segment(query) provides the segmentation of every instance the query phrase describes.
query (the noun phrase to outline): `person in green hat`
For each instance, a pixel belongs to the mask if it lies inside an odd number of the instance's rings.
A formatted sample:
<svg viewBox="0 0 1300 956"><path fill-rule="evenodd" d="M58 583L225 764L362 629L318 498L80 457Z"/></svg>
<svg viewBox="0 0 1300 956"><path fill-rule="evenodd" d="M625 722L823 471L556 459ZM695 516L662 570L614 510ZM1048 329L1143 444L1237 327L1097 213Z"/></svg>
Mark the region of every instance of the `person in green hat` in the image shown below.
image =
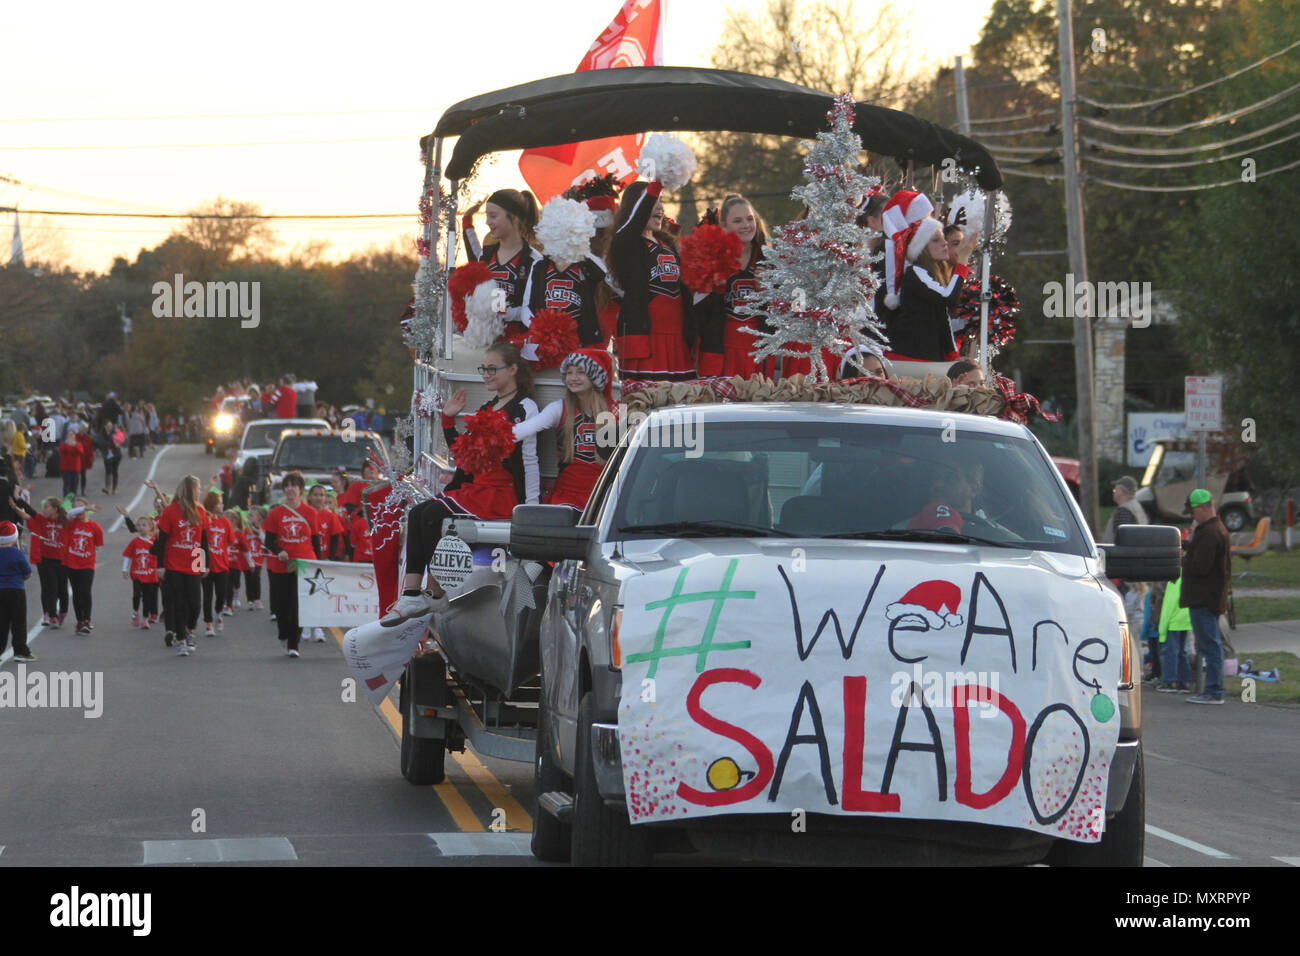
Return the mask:
<svg viewBox="0 0 1300 956"><path fill-rule="evenodd" d="M1210 491L1199 488L1190 493L1187 500L1193 519L1193 532L1182 561L1182 580L1179 606L1188 608L1191 625L1198 652L1205 661L1206 674L1204 693L1187 698L1190 704L1224 704L1223 675L1223 641L1218 621L1219 616L1225 612L1231 571L1231 551L1228 531L1216 513Z"/></svg>

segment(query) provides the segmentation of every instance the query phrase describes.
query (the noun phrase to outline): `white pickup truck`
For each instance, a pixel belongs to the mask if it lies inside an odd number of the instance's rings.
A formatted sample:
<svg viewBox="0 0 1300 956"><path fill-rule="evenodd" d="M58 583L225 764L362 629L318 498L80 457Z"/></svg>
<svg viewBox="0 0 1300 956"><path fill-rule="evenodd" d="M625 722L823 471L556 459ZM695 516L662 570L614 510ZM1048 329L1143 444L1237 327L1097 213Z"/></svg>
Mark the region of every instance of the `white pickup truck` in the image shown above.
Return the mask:
<svg viewBox="0 0 1300 956"><path fill-rule="evenodd" d="M744 403L657 408L612 456L583 515L564 507L520 506L514 513L509 547L514 558L556 562L540 623L541 696L537 736L534 853L542 859L604 865L645 863L653 852L693 849L732 858L831 863L946 862L1142 865L1144 800L1137 648L1110 578L1168 580L1178 575L1179 535L1168 526L1123 527L1116 545L1100 549L1049 456L1025 426L982 416L856 405Z"/></svg>

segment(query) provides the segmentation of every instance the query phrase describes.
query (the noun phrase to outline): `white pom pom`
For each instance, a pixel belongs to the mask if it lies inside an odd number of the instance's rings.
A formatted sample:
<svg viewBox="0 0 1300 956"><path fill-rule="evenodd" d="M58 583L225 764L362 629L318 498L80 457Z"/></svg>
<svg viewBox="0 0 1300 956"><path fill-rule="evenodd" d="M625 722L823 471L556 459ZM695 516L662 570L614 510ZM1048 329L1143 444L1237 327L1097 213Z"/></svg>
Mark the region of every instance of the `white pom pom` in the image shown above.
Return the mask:
<svg viewBox="0 0 1300 956"><path fill-rule="evenodd" d="M985 206L984 194L976 189L956 197L950 207L947 219L947 225L959 225L968 232L972 230L982 230L984 226ZM1000 238L1005 235L1011 223L1011 206L1004 192L1000 190L994 194L993 238Z"/></svg>
<svg viewBox="0 0 1300 956"><path fill-rule="evenodd" d="M497 341L504 330L505 321L503 313L497 310L497 286L494 280L480 283L466 299L467 326L463 336L468 346L474 349L486 349Z"/></svg>
<svg viewBox="0 0 1300 956"><path fill-rule="evenodd" d="M649 137L642 148L638 162L638 171L648 179L658 180L666 191L672 192L681 189L691 178L696 170L697 162L694 153L686 143L677 137L656 133Z"/></svg>
<svg viewBox="0 0 1300 956"><path fill-rule="evenodd" d="M582 260L590 253L590 240L596 233L595 215L584 203L559 197L549 201L543 208L535 234L545 253L554 262L570 264Z"/></svg>
<svg viewBox="0 0 1300 956"><path fill-rule="evenodd" d="M901 301L899 295L892 293L887 293L884 300L886 306L891 309L897 309Z"/></svg>

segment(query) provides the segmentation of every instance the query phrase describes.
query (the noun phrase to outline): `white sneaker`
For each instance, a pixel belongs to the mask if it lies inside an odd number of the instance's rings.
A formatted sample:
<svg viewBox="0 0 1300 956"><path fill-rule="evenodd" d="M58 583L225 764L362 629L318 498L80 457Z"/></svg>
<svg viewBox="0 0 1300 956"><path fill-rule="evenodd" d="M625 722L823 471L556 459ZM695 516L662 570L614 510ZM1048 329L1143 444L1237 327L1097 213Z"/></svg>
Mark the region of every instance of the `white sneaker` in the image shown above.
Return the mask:
<svg viewBox="0 0 1300 956"><path fill-rule="evenodd" d="M299 658L300 654L298 650L292 648L287 650L287 656L291 658Z"/></svg>
<svg viewBox="0 0 1300 956"><path fill-rule="evenodd" d="M205 624L205 636L211 637L215 635L214 629L212 623Z"/></svg>
<svg viewBox="0 0 1300 956"><path fill-rule="evenodd" d="M232 603L232 608L237 609L241 607L241 603L240 599L236 597Z"/></svg>
<svg viewBox="0 0 1300 956"><path fill-rule="evenodd" d="M322 643L326 641L326 637L322 628L317 627L312 630L312 638L315 642Z"/></svg>
<svg viewBox="0 0 1300 956"><path fill-rule="evenodd" d="M177 652L177 656L189 656L190 652L188 645L182 641L179 645Z"/></svg>
<svg viewBox="0 0 1300 956"><path fill-rule="evenodd" d="M216 632L221 633L224 631L224 617L218 617L215 623L215 628Z"/></svg>
<svg viewBox="0 0 1300 956"><path fill-rule="evenodd" d="M301 629L300 642L306 642L311 640L311 629L306 627Z"/></svg>
<svg viewBox="0 0 1300 956"><path fill-rule="evenodd" d="M445 594L436 598L428 591L423 591L417 595L403 595L394 603L389 611L381 620L381 625L387 627L395 626L405 621L432 613L443 611L448 607L449 601Z"/></svg>

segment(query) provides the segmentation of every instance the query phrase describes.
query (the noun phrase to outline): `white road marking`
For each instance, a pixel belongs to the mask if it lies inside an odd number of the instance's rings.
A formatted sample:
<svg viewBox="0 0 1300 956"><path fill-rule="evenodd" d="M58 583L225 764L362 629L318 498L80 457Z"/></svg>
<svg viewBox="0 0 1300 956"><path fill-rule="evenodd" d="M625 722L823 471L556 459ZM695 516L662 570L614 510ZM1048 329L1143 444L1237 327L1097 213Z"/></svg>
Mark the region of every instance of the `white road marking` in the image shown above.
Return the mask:
<svg viewBox="0 0 1300 956"><path fill-rule="evenodd" d="M145 480L153 480L159 463L164 454L172 448L177 446L167 445L160 449L155 457ZM149 489L142 485L136 495L126 509L128 513L135 509L140 499ZM108 529L110 534L119 530L123 525L123 518L120 514L116 522Z"/></svg>
<svg viewBox="0 0 1300 956"><path fill-rule="evenodd" d="M217 863L240 862L293 861L298 859L290 841L283 837L266 837L262 838L142 841L145 865L184 863Z"/></svg>
<svg viewBox="0 0 1300 956"><path fill-rule="evenodd" d="M29 649L37 637L43 632L44 628L42 624L38 623L27 632L26 641ZM0 657L0 667L14 658L14 652L12 647L8 647ZM4 847L0 847L1 852Z"/></svg>
<svg viewBox="0 0 1300 956"><path fill-rule="evenodd" d="M434 843L443 856L454 857L479 856L531 856L531 833L495 832L471 833L432 833L426 834Z"/></svg>
<svg viewBox="0 0 1300 956"><path fill-rule="evenodd" d="M1300 857L1292 857L1276 856L1272 858L1291 866L1300 867Z"/></svg>
<svg viewBox="0 0 1300 956"><path fill-rule="evenodd" d="M1144 858L1143 867L1166 868L1170 867L1170 864L1164 863L1148 856Z"/></svg>
<svg viewBox="0 0 1300 956"><path fill-rule="evenodd" d="M1165 830L1146 824L1145 829L1147 833L1193 850L1199 853L1218 859L1236 859L1232 855L1205 845L1201 844Z"/></svg>

